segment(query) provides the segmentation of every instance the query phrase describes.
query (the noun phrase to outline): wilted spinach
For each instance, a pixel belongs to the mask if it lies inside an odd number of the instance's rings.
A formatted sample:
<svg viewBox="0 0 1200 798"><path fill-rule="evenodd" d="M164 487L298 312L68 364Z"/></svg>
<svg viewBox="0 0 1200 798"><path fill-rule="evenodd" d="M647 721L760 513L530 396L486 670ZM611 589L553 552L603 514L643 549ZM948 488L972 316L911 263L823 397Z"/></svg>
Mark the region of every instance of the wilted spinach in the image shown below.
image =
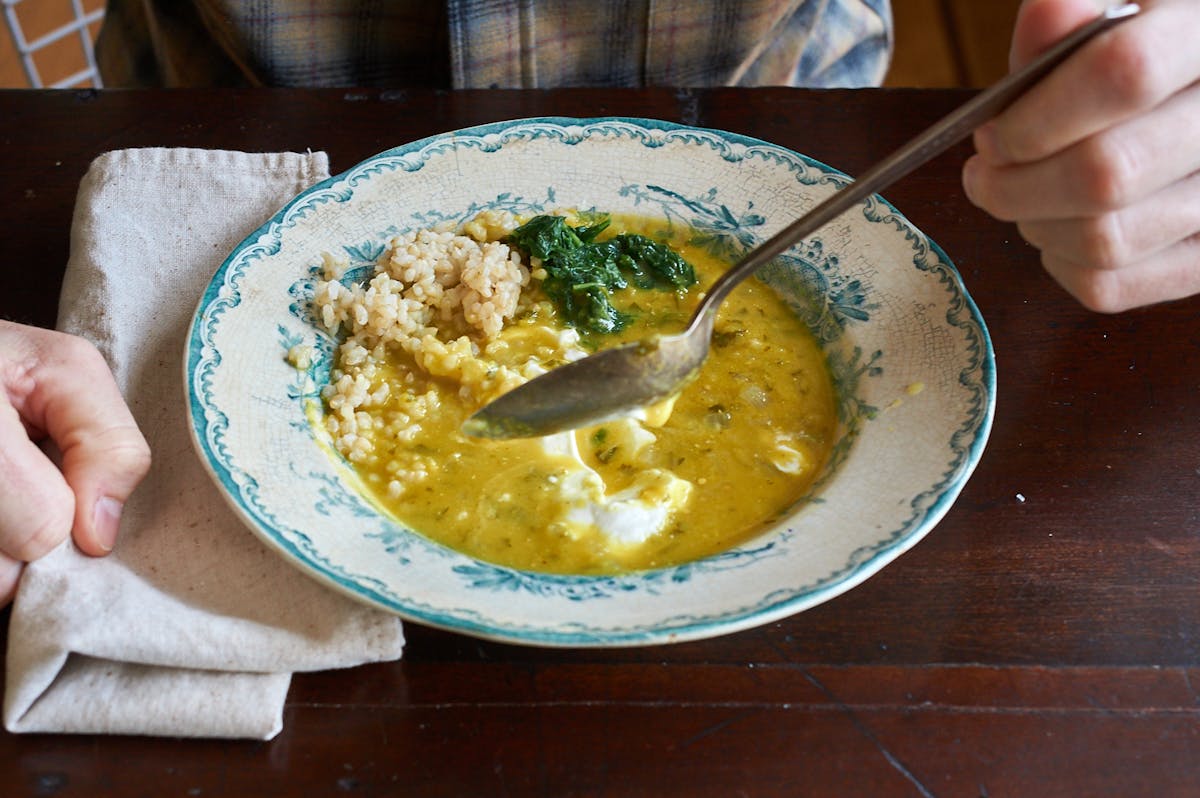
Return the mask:
<svg viewBox="0 0 1200 798"><path fill-rule="evenodd" d="M510 233L507 241L528 256L539 257L547 275L542 284L543 290L556 304L568 323L586 332L609 333L620 330L628 324L629 318L614 307L611 301L612 292L627 288L630 282L639 289L665 289L684 291L696 282L694 268L668 246L638 234L620 234L604 241L595 240L611 224L607 216L594 224L571 227L561 216L539 215Z"/></svg>

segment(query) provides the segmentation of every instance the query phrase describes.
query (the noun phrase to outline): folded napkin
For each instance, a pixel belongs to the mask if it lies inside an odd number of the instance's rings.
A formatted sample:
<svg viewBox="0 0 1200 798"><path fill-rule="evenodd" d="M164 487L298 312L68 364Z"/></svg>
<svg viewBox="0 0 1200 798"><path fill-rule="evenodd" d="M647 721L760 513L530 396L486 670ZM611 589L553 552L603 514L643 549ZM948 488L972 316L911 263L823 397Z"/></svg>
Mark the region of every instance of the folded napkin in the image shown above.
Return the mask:
<svg viewBox="0 0 1200 798"><path fill-rule="evenodd" d="M338 668L399 657L404 643L399 619L359 604L318 584L262 545L230 511L194 452L186 423L181 369L186 331L203 288L229 251L295 194L329 175L325 153L250 153L180 149L142 149L111 152L95 160L80 187L73 224L70 256L61 297L59 328L91 339L104 353L153 453L152 472L125 505L118 545L108 557L91 559L68 543L26 568L10 618L4 720L9 731L103 733L270 739L281 729L283 705L292 672Z"/></svg>

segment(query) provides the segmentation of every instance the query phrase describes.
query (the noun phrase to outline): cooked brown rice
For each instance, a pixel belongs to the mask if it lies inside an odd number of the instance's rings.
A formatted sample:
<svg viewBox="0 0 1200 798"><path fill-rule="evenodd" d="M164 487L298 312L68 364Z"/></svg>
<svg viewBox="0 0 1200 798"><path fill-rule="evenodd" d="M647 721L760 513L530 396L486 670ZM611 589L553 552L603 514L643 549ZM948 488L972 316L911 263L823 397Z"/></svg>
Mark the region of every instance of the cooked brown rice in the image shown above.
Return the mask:
<svg viewBox="0 0 1200 798"><path fill-rule="evenodd" d="M420 432L422 419L438 409L440 399L429 380L442 377L458 385L463 400L481 404L545 370L536 360L515 364L503 363L506 344L497 337L506 324L528 304L521 291L530 283L530 272L519 253L501 240L518 224L508 212L483 212L458 230L423 229L392 236L367 285L341 283L348 261L324 254L323 277L314 288L313 309L322 325L333 334L341 328L345 336L336 353L329 384L321 392L327 408L325 426L339 452L355 463L371 463L375 453L374 436L384 435L391 441L412 441ZM428 475L434 464L427 458L399 447L385 467L391 476L388 493L394 497ZM548 359L572 359L580 355L574 331L565 331L538 351ZM311 356L306 352L292 352L288 357L294 364ZM407 358L388 358L389 350L405 353Z"/></svg>

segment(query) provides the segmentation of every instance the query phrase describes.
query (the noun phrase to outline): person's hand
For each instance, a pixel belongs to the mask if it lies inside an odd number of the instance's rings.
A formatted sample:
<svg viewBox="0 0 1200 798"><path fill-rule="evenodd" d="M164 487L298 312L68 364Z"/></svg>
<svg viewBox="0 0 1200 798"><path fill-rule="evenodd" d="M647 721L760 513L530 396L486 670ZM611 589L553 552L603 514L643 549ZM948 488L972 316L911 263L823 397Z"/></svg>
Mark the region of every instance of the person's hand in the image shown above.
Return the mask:
<svg viewBox="0 0 1200 798"><path fill-rule="evenodd" d="M1200 3L1195 0L1143 0L1141 13L1089 43L1043 81L975 135L976 154L964 165L963 182L968 198L998 219L1016 222L1023 237L1041 251L1043 266L1064 288L1091 310L1112 312L1200 293L1200 84ZM1024 0L1013 35L1011 62L1020 65L1110 4L1100 0Z"/></svg>
<svg viewBox="0 0 1200 798"><path fill-rule="evenodd" d="M114 548L122 505L150 468L150 451L122 397L104 359L93 345L72 335L0 321L0 607L12 598L23 563L42 557L70 535L82 551L99 557ZM36 443L48 436L61 454L61 470Z"/></svg>

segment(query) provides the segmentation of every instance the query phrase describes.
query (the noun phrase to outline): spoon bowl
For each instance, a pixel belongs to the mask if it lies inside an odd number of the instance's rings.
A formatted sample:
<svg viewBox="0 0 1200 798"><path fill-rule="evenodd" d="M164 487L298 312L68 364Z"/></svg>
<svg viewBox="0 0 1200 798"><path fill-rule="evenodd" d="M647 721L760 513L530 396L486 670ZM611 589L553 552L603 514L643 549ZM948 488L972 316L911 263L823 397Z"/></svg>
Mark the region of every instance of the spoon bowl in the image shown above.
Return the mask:
<svg viewBox="0 0 1200 798"><path fill-rule="evenodd" d="M503 439L538 436L594 424L631 414L637 410L670 398L695 378L707 356L712 330L711 314L694 319L690 328L681 334L656 336L605 350L554 369L534 379L539 384L531 391L515 390L503 395L466 420L461 429L474 437Z"/></svg>

